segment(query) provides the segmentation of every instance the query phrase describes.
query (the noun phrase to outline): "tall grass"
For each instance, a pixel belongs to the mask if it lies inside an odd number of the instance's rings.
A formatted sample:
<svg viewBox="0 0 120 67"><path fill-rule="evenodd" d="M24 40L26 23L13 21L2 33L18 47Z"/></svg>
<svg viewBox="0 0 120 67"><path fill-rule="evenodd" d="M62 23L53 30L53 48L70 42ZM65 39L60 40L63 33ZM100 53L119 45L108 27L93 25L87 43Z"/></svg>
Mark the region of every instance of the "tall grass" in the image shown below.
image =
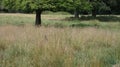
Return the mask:
<svg viewBox="0 0 120 67"><path fill-rule="evenodd" d="M25 27L17 26L7 25L5 26L0 26L0 67L109 67L116 66L120 64L120 35L120 31L105 30L96 28L72 28L68 27L64 28L44 27L37 28L30 25L24 26Z"/></svg>

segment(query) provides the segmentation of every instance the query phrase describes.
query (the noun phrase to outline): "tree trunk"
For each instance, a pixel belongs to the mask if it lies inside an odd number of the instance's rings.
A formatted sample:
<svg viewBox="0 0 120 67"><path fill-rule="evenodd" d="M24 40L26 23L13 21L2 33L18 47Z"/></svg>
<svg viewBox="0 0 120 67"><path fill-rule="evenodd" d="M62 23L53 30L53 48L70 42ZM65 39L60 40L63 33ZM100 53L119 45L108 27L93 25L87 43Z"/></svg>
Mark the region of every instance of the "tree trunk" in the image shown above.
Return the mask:
<svg viewBox="0 0 120 67"><path fill-rule="evenodd" d="M41 15L42 11L38 9L37 11L36 9L36 19L35 24L36 26L40 26L41 24Z"/></svg>
<svg viewBox="0 0 120 67"><path fill-rule="evenodd" d="M79 18L79 11L76 7L74 14L74 16L75 18Z"/></svg>
<svg viewBox="0 0 120 67"><path fill-rule="evenodd" d="M93 9L92 12L92 17L94 17L95 19L97 12L96 14L96 9Z"/></svg>

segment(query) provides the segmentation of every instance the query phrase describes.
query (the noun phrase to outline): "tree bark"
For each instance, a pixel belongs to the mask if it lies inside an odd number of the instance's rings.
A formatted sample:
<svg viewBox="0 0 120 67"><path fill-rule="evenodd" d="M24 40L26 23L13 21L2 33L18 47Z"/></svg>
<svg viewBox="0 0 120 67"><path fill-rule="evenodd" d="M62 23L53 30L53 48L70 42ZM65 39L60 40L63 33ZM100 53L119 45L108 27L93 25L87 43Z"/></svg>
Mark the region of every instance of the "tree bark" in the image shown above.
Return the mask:
<svg viewBox="0 0 120 67"><path fill-rule="evenodd" d="M35 24L36 26L40 26L41 24L41 15L42 11L38 9L37 11L36 9L36 19Z"/></svg>
<svg viewBox="0 0 120 67"><path fill-rule="evenodd" d="M92 12L92 17L96 18L97 12L96 14L96 9L93 9Z"/></svg>
<svg viewBox="0 0 120 67"><path fill-rule="evenodd" d="M74 14L74 16L75 18L79 18L79 11L76 7Z"/></svg>
<svg viewBox="0 0 120 67"><path fill-rule="evenodd" d="M97 7L93 4L95 0L89 0L89 1L92 5L93 9L92 10L92 17L94 17L95 18L97 14L96 11L97 13L96 8Z"/></svg>

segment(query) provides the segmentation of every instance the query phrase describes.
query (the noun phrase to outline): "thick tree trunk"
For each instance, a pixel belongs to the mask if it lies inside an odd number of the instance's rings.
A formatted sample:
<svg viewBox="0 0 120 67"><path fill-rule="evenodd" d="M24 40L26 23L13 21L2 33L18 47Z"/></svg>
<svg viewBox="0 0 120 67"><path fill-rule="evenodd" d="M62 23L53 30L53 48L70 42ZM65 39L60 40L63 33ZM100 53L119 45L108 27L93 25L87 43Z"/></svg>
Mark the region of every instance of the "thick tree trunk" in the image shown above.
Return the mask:
<svg viewBox="0 0 120 67"><path fill-rule="evenodd" d="M36 19L35 24L36 26L40 26L41 24L41 15L42 11L40 10L36 10Z"/></svg>
<svg viewBox="0 0 120 67"><path fill-rule="evenodd" d="M76 7L74 14L74 16L75 18L79 18L79 11Z"/></svg>

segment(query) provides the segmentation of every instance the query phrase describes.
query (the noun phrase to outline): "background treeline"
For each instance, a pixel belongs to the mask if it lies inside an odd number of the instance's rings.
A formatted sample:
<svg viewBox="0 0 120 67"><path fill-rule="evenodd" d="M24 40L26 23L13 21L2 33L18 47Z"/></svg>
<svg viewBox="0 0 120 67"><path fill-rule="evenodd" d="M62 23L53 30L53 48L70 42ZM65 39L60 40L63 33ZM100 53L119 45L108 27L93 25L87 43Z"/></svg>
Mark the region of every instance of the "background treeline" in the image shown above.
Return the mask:
<svg viewBox="0 0 120 67"><path fill-rule="evenodd" d="M92 13L93 10L93 13L102 14L120 14L120 0L63 0L63 3L62 0L59 2L59 0L58 0L58 4L56 1L52 3L54 4L58 7L57 8L51 9L47 9L49 12L49 10L57 12L55 11L63 11L73 13L71 14L75 13L75 10L76 9L77 9L76 11L78 11L78 13L83 14L88 14ZM34 11L29 4L31 4L26 0L0 0L0 12L7 12L11 13L12 11L12 13L16 12L23 13L33 13ZM75 3L72 3L73 2ZM74 6L76 7L73 7Z"/></svg>

